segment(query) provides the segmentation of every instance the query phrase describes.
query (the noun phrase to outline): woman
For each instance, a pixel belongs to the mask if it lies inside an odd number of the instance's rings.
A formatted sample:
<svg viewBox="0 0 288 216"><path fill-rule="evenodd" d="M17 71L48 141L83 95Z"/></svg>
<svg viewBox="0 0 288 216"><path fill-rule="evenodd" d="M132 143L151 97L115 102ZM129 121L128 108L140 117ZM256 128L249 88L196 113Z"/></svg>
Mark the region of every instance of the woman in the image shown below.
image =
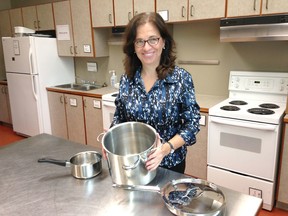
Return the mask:
<svg viewBox="0 0 288 216"><path fill-rule="evenodd" d="M187 151L186 147L196 142L196 135L199 130L199 122L200 116L199 107L195 99L194 87L191 75L183 69L175 65L176 56L174 54L175 43L168 31L165 22L159 14L155 13L141 13L133 18L129 23L125 31L125 38L123 50L125 54L124 64L125 70L125 74L121 77L119 93L115 101L116 109L111 127L119 123L130 121L136 121L148 124L155 128L164 143L160 145L160 138L158 142L159 147L154 152L150 154L146 163L147 170L154 170L159 166L173 170L182 173L185 171L185 159Z"/></svg>

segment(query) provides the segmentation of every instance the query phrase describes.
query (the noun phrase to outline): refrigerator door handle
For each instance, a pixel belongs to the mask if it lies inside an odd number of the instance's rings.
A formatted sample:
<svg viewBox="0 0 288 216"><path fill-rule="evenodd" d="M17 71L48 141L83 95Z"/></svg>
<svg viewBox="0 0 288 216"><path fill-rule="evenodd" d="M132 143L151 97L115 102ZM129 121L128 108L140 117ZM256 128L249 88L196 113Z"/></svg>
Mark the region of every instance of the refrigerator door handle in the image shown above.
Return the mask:
<svg viewBox="0 0 288 216"><path fill-rule="evenodd" d="M29 52L29 62L31 70L31 74L36 74L34 73L33 60L32 50L30 47Z"/></svg>
<svg viewBox="0 0 288 216"><path fill-rule="evenodd" d="M34 75L32 75L31 78L31 83L33 92L33 96L36 102L37 100L38 102L38 98L36 90L37 89L35 80L36 76Z"/></svg>

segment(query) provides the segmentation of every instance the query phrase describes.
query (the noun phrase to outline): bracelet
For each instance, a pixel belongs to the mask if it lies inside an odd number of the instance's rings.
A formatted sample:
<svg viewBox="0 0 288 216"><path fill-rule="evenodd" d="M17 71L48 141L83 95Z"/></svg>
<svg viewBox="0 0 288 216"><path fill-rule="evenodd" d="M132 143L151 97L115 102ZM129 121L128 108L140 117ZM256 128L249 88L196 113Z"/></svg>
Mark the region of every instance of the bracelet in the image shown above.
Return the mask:
<svg viewBox="0 0 288 216"><path fill-rule="evenodd" d="M174 152L174 148L171 142L167 141L166 143L168 143L168 145L169 145L171 150L170 153L173 153Z"/></svg>

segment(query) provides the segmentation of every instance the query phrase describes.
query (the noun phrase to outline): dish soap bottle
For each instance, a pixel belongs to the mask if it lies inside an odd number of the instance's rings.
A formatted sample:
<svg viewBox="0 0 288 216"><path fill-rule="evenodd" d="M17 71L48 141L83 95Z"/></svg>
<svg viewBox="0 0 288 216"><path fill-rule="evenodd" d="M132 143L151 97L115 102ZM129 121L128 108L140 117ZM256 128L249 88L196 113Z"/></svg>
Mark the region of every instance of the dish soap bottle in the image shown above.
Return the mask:
<svg viewBox="0 0 288 216"><path fill-rule="evenodd" d="M112 75L110 79L110 83L112 87L115 87L115 85L117 82L117 78L115 70L111 70L108 72L113 74Z"/></svg>

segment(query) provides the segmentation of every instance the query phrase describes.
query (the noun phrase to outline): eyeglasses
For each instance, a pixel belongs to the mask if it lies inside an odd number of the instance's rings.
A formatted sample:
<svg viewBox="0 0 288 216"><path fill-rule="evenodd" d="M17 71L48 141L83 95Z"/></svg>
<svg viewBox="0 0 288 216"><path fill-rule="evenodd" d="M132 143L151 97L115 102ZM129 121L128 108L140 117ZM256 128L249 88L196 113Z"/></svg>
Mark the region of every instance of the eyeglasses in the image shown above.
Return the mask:
<svg viewBox="0 0 288 216"><path fill-rule="evenodd" d="M134 42L135 46L141 48L139 47L144 47L146 42L149 42L147 43L151 46L157 45L160 39L160 37L157 38L155 37L151 38L147 39L149 40L138 39Z"/></svg>

